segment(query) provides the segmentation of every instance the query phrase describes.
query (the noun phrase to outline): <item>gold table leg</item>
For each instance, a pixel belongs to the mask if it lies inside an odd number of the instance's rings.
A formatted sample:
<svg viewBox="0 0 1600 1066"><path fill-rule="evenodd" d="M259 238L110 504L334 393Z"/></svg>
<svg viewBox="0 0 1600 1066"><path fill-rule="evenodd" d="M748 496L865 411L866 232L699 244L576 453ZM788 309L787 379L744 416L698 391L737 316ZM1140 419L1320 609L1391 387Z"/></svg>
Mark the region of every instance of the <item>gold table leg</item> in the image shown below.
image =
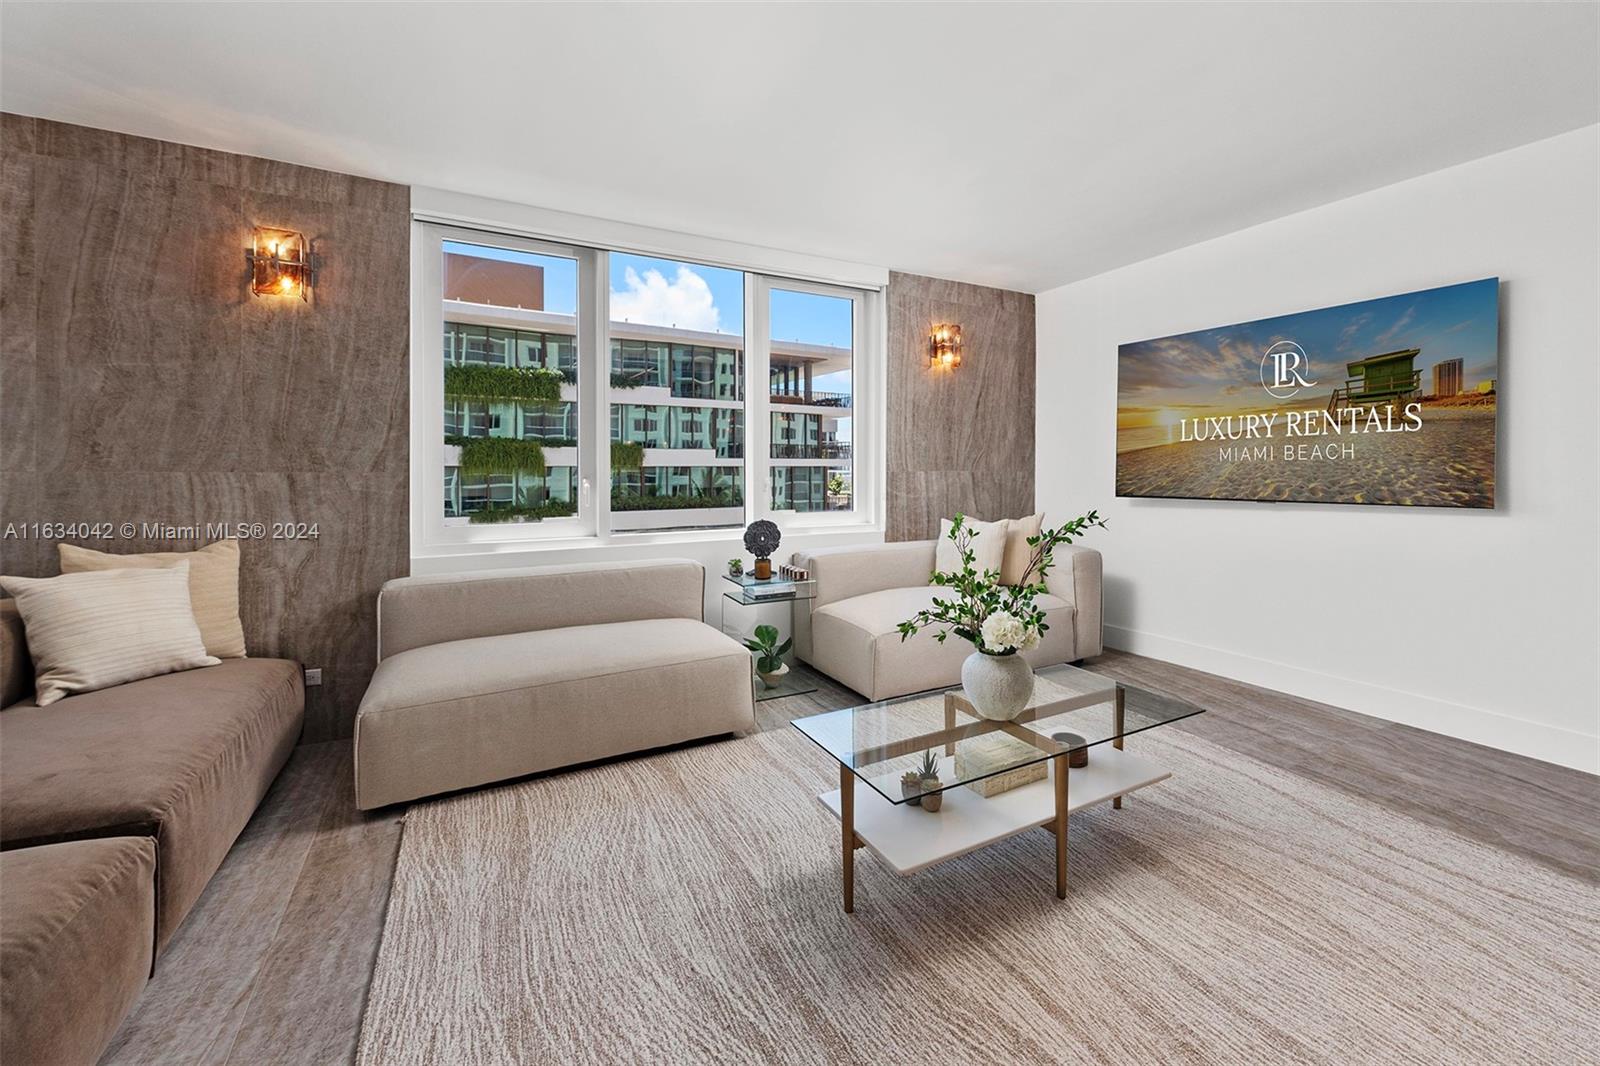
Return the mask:
<svg viewBox="0 0 1600 1066"><path fill-rule="evenodd" d="M1068 756L1064 754L1051 758L1054 765L1054 790L1055 818L1053 829L1056 840L1056 895L1058 899L1066 899L1067 877L1068 812L1068 775L1069 769Z"/></svg>
<svg viewBox="0 0 1600 1066"><path fill-rule="evenodd" d="M849 767L840 763L840 806L842 841L842 875L843 909L845 913L853 913L853 886L854 876L853 857L855 848L854 817L854 774Z"/></svg>
<svg viewBox="0 0 1600 1066"><path fill-rule="evenodd" d="M1124 690L1120 684L1116 686L1114 701L1114 730L1115 734L1112 743L1114 748L1122 751L1124 744ZM1113 809L1122 809L1122 797L1118 796L1113 799Z"/></svg>

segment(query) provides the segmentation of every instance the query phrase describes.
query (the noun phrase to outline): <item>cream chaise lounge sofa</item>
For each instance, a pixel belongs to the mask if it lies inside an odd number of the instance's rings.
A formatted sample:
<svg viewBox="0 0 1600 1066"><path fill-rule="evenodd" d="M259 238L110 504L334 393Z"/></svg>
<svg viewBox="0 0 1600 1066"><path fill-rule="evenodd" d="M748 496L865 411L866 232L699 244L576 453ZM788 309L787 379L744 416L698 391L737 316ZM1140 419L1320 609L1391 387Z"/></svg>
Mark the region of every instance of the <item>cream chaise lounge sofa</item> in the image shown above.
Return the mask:
<svg viewBox="0 0 1600 1066"><path fill-rule="evenodd" d="M952 594L929 584L935 561L935 541L929 540L795 553L794 564L809 571L817 592L807 611L796 604L795 647L798 658L874 701L959 683L961 664L973 648L955 636L940 644L928 629L903 642L896 626L930 604L934 596ZM1103 651L1101 624L1101 555L1095 550L1065 545L1054 550L1055 564L1047 578L1049 594L1038 598L1049 628L1038 646L1024 655L1036 667L1073 662Z"/></svg>
<svg viewBox="0 0 1600 1066"><path fill-rule="evenodd" d="M702 621L705 573L702 565L686 559L641 563L554 566L398 579L386 583L379 596L379 664L359 709L355 735L356 804L366 809L711 735L754 730L752 657L740 644Z"/></svg>

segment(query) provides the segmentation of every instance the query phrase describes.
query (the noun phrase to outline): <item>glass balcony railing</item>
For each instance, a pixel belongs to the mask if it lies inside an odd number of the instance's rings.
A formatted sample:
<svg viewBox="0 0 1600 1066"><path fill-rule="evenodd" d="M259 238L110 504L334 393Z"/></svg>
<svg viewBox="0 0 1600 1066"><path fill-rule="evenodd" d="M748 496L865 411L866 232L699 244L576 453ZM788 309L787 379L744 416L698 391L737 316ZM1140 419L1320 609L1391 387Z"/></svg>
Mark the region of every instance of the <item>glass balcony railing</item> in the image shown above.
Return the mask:
<svg viewBox="0 0 1600 1066"><path fill-rule="evenodd" d="M850 408L852 396L848 393L839 393L810 390L793 390L782 388L775 384L769 394L773 403L843 408Z"/></svg>
<svg viewBox="0 0 1600 1066"><path fill-rule="evenodd" d="M807 444L772 443L772 459L805 459L846 460L851 458L852 450L850 442L823 442Z"/></svg>

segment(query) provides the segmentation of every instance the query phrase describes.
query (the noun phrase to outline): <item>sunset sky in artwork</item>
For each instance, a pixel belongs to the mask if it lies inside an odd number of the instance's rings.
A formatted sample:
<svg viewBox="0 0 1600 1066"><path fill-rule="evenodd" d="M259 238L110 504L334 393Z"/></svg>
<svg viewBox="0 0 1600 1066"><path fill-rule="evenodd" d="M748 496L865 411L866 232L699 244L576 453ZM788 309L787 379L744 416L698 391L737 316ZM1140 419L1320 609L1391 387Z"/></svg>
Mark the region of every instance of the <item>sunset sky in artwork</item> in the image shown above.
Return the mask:
<svg viewBox="0 0 1600 1066"><path fill-rule="evenodd" d="M1427 391L1437 362L1462 358L1466 391L1497 376L1498 279L1484 280L1120 345L1118 430L1175 425L1181 418L1325 406L1333 389L1347 383L1347 363L1395 350L1421 348L1415 363ZM1260 365L1263 353L1280 339L1294 341L1306 351L1311 363L1307 378L1316 384L1289 401L1276 401L1261 388Z"/></svg>

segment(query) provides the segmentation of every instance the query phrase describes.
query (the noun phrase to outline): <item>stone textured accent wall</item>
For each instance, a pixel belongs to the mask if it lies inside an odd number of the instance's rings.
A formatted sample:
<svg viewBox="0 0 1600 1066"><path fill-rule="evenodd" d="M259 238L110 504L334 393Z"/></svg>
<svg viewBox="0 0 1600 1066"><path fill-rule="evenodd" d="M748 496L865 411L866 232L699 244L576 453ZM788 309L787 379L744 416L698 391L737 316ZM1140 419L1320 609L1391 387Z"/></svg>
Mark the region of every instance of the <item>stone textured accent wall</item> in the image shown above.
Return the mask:
<svg viewBox="0 0 1600 1066"><path fill-rule="evenodd" d="M935 537L940 519L961 512L986 520L1030 514L1033 510L1035 465L1035 312L1033 295L893 272L888 291L887 540L898 541ZM963 335L963 364L952 371L928 366L928 335L935 323L959 324Z"/></svg>
<svg viewBox="0 0 1600 1066"><path fill-rule="evenodd" d="M0 530L7 522L316 523L319 539L250 541L243 544L242 613L250 655L289 657L324 669L324 686L308 691L307 741L346 735L375 662L375 594L383 581L408 572L408 372L409 192L406 186L7 114L0 129ZM311 303L251 297L244 251L255 224L298 229L311 237L321 266ZM58 572L53 541L0 540L0 572L41 576ZM205 542L202 536L151 536L142 530L131 539L68 539L111 552L189 548Z"/></svg>

